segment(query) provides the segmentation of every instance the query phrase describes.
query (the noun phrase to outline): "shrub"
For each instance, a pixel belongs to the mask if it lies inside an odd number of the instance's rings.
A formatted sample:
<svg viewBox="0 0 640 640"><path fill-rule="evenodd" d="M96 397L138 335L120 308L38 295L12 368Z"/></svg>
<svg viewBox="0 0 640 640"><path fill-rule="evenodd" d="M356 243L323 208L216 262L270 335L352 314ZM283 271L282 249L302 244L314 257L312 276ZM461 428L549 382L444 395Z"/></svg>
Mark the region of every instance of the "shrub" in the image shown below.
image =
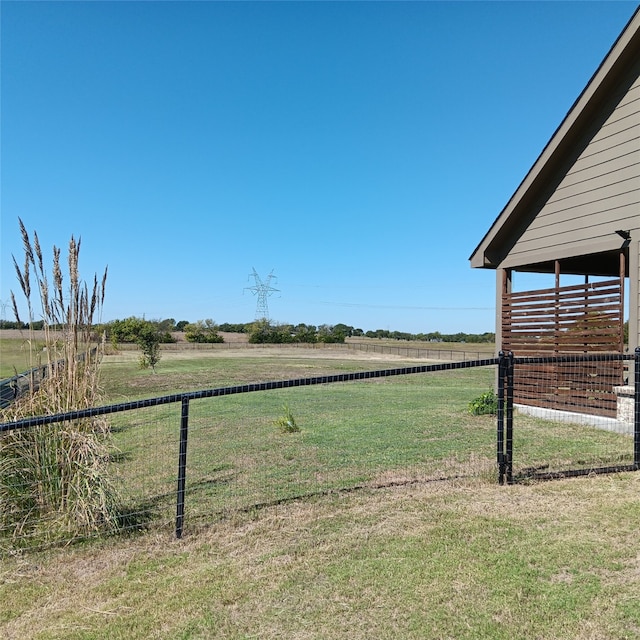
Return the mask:
<svg viewBox="0 0 640 640"><path fill-rule="evenodd" d="M151 321L135 317L130 317L123 320L115 320L105 325L104 328L115 349L119 343L139 343L141 334L149 335L150 327L157 335L158 343L175 343L176 341L167 328L167 323L171 321Z"/></svg>
<svg viewBox="0 0 640 640"><path fill-rule="evenodd" d="M188 342L197 343L224 343L224 338L218 334L218 327L213 320L209 319L204 320L200 320L195 323L189 323L184 328L185 338Z"/></svg>
<svg viewBox="0 0 640 640"><path fill-rule="evenodd" d="M469 412L474 415L496 415L498 408L498 398L494 391L491 390L480 395L469 403Z"/></svg>
<svg viewBox="0 0 640 640"><path fill-rule="evenodd" d="M249 332L249 343L254 344L285 344L294 342L293 331L293 326L286 324L278 324L272 325L267 319L257 320L257 321L251 325Z"/></svg>

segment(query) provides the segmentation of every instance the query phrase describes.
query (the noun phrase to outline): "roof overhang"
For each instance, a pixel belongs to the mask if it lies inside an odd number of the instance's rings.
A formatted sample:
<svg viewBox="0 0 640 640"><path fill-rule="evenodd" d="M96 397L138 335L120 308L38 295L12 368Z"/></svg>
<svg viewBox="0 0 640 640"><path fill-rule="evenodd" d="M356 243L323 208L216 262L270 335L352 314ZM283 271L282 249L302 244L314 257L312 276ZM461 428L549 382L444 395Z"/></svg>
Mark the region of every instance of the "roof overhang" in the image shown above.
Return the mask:
<svg viewBox="0 0 640 640"><path fill-rule="evenodd" d="M611 102L622 80L633 78L640 61L640 8L638 8L585 88L567 114L518 188L469 258L472 267L495 269L499 267L508 267L523 271L534 270L534 265L509 264L509 252L551 194L568 169L575 158L576 150L594 128L594 122L607 104ZM592 270L586 271L588 260L599 271L607 270L603 275L613 275L619 271L609 272L605 266L611 262L608 258L596 259L594 255L584 256L554 256L554 260L561 259L566 265L573 264L576 271L571 272L597 274ZM620 251L620 237L602 240L606 246L594 247L594 252ZM538 266L549 265L552 258L541 255Z"/></svg>
<svg viewBox="0 0 640 640"><path fill-rule="evenodd" d="M568 275L602 276L611 277L618 276L620 272L620 257L621 249L616 250L571 257L543 259L539 262L528 264L521 264L511 267L505 263L504 268L512 268L519 272L542 273L554 274L556 267L556 262L558 262L561 274ZM628 255L624 248L625 255L625 276L629 276Z"/></svg>

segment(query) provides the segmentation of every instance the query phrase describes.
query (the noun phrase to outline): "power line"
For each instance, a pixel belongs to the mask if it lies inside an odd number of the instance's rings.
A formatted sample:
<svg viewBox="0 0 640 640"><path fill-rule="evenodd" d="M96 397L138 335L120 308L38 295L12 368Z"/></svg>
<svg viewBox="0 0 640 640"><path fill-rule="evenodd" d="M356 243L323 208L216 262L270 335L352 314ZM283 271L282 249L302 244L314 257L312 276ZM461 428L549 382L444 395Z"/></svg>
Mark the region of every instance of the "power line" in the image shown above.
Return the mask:
<svg viewBox="0 0 640 640"><path fill-rule="evenodd" d="M386 304L355 303L331 301L307 300L297 300L299 302L303 302L330 306L354 308L388 309L407 310L449 311L495 311L495 307L476 307L454 306L426 306ZM290 300L295 302L296 300Z"/></svg>

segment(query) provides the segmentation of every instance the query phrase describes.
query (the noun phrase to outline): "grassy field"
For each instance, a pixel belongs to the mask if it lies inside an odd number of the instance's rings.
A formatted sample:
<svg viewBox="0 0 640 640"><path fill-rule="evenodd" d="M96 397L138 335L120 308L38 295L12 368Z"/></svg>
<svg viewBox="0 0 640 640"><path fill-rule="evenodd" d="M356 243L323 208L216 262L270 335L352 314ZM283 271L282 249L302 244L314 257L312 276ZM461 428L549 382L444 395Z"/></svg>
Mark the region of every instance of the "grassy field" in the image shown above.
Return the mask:
<svg viewBox="0 0 640 640"><path fill-rule="evenodd" d="M411 357L415 353L425 354L428 350L434 358L454 360L491 357L494 352L494 345L489 343L480 344L409 342L385 339L347 338L347 345L316 345L318 353L329 353L338 352L348 359L350 351L361 353L358 357L367 359L369 349L373 357L378 349L379 355L393 355ZM34 332L31 339L28 331L0 330L0 379L5 379L39 364L38 356L46 363L46 358L42 358L43 332ZM225 343L213 345L195 345L183 342L183 334L177 333L173 335L180 340L177 344L162 345L164 360L176 354L182 359L192 352L203 355L215 351L233 352L248 348L254 351L261 351L260 346L247 344L248 335L223 333ZM307 348L299 348L283 345L274 345L269 352L276 350L284 354L291 352L308 352ZM129 357L135 359L136 345L123 345L121 353L123 358ZM34 349L29 351L32 337ZM114 351L108 346L109 352Z"/></svg>
<svg viewBox="0 0 640 640"><path fill-rule="evenodd" d="M493 373L490 369L467 371L288 389L199 400L190 402L189 433L189 512L192 519L196 513L206 516L332 490L409 481L477 471L479 455L485 456L484 467L490 469L495 426L492 417L469 419L465 412L469 401L490 387ZM141 495L152 501L157 494L167 495L167 500L153 503L161 520L171 519L180 408L178 404L114 416L114 441L124 460L117 468L133 500ZM215 387L257 380L286 379L324 375L330 372L387 367L400 363L316 360L299 358L277 358L277 371L273 358L212 358L193 361L190 377L191 388ZM168 366L164 373L141 378L158 391L169 392L178 373ZM288 406L301 430L295 433L283 433L274 424ZM127 378L121 373L109 372L111 381ZM142 391L141 379L137 378L136 393ZM198 382L196 371L208 374ZM132 473L139 479L131 483ZM119 382L118 397L123 397Z"/></svg>
<svg viewBox="0 0 640 640"><path fill-rule="evenodd" d="M13 338L0 338L0 379L4 379L25 371L34 366L39 366L38 358L33 359L29 349L29 341L25 338ZM41 354L44 342L36 341L35 354ZM45 358L42 362L46 362Z"/></svg>
<svg viewBox="0 0 640 640"><path fill-rule="evenodd" d="M130 502L150 509L153 527L125 536L42 551L4 553L0 573L0 638L285 638L617 639L640 638L640 557L636 541L640 520L640 476L632 473L502 487L494 484L495 419L468 415L467 403L492 385L493 371L487 368L231 396L191 403L186 529L182 541L172 537L179 404L114 418L114 439L119 451L115 469ZM113 401L262 380L274 380L402 366L402 359L330 352L264 351L165 354L156 374L139 370L133 352L107 356L103 369L105 400ZM519 416L514 447L519 464L587 464L629 456L630 438L580 426L558 425ZM283 433L274 425L286 403L301 427L298 433Z"/></svg>

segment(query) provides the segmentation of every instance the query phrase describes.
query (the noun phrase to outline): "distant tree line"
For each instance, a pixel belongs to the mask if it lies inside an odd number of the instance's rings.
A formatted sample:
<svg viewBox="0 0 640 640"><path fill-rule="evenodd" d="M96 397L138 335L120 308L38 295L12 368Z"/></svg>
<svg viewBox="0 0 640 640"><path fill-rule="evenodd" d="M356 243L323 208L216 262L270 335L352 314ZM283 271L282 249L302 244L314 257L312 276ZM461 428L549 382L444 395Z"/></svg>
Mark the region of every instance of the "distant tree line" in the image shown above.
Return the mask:
<svg viewBox="0 0 640 640"><path fill-rule="evenodd" d="M44 321L35 321L30 324L26 322L10 321L4 320L0 320L0 329L10 329L27 330L31 327L35 331L44 329Z"/></svg>
<svg viewBox="0 0 640 640"><path fill-rule="evenodd" d="M159 344L177 342L172 333L183 332L186 340L193 343L220 343L225 341L220 333L240 333L249 334L249 343L342 343L349 337L360 337L409 341L469 343L495 343L495 332L488 332L477 334L460 332L451 334L438 332L420 333L415 334L404 332L381 329L365 331L342 323L334 325L323 324L318 326L301 323L296 325L277 323L272 323L264 319L248 323L216 323L210 319L201 320L190 322L186 320L176 321L172 318L160 320L149 320L133 317L122 320L116 320L95 327L95 331L100 334L105 332L108 340L114 343L138 343L143 328L147 336L152 334ZM0 320L0 329L33 330L40 330L44 328L43 320L30 323L4 320ZM628 345L628 320L624 325L624 342Z"/></svg>
<svg viewBox="0 0 640 640"><path fill-rule="evenodd" d="M391 339L411 341L436 342L486 343L491 343L495 342L495 332L487 332L480 334L470 334L462 332L451 334L445 334L438 332L412 334L410 333L378 329L375 331L367 331L364 335L369 338Z"/></svg>
<svg viewBox="0 0 640 640"><path fill-rule="evenodd" d="M106 332L107 338L114 343L137 343L142 326L148 334L153 332L159 344L177 342L171 333L183 332L187 341L195 343L220 343L224 341L221 332L249 334L249 343L290 343L343 342L348 337L360 337L428 342L491 343L495 342L495 332L488 332L477 334L460 332L450 334L438 332L420 333L415 334L404 332L381 329L365 331L342 323L334 325L325 324L318 326L301 323L296 325L272 323L264 319L248 323L216 323L210 319L201 320L190 322L186 320L176 321L172 318L160 320L148 320L132 317L121 320L116 320L95 327L95 331L100 334ZM44 321L35 321L31 323L4 320L0 320L0 329L35 330L43 330ZM624 324L624 340L627 345L629 325L627 320Z"/></svg>
<svg viewBox="0 0 640 640"><path fill-rule="evenodd" d="M317 342L344 342L345 338L360 337L409 341L440 342L493 343L495 339L495 332L487 332L480 334L475 334L460 332L453 334L448 334L436 332L414 334L406 332L393 331L381 329L365 331L342 323L331 325L324 324L319 326L303 324L273 324L265 320L244 324L221 324L217 326L219 330L224 332L249 333L249 342L255 343L268 342L274 343Z"/></svg>
<svg viewBox="0 0 640 640"><path fill-rule="evenodd" d="M249 334L249 342L255 344L262 344L269 343L273 344L298 343L343 343L348 335L344 325L321 325L317 327L313 325L308 325L303 323L295 325L287 324L273 324L263 319L250 324L244 332Z"/></svg>
<svg viewBox="0 0 640 640"><path fill-rule="evenodd" d="M347 337L360 337L408 341L439 342L490 343L495 342L495 333L489 332L478 334L460 332L451 334L436 332L411 334L411 333L381 329L365 331L343 323L333 325L323 324L318 326L302 323L294 325L285 323L273 323L265 319L247 323L216 323L210 319L199 320L192 322L185 320L177 321L172 318L160 320L149 320L133 317L120 320L115 320L95 328L99 333L106 332L107 338L113 343L138 343L140 331L153 332L159 344L177 342L172 334L178 332L183 332L186 340L193 343L220 343L224 341L220 333L239 333L248 334L250 343L343 343ZM29 324L0 320L0 328L9 329L29 329ZM31 327L36 330L42 328L42 322L34 322Z"/></svg>

